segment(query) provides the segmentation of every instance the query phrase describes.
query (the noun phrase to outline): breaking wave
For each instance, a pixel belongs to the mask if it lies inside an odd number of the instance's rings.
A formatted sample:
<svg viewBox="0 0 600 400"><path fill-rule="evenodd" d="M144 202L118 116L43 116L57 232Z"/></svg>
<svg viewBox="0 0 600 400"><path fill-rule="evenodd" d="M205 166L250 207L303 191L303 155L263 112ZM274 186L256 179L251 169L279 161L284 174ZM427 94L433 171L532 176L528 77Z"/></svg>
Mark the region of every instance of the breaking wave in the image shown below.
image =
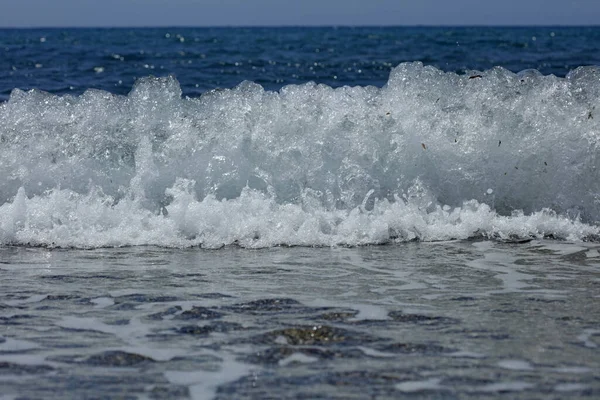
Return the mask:
<svg viewBox="0 0 600 400"><path fill-rule="evenodd" d="M127 97L90 89L80 96L57 96L35 90L27 92L15 89L7 102L0 104L0 237L0 243L87 248L105 246L147 245L219 247L233 243L249 248L282 245L360 245L412 240L445 240L478 237L508 239L538 237L583 240L600 236L600 67L580 67L563 79L529 70L516 74L499 67L459 76L417 63L404 63L393 69L385 87L332 87L310 83L286 86L278 92L265 91L260 85L247 81L232 89L215 90L196 98L182 98L179 84L174 77L139 79Z"/></svg>

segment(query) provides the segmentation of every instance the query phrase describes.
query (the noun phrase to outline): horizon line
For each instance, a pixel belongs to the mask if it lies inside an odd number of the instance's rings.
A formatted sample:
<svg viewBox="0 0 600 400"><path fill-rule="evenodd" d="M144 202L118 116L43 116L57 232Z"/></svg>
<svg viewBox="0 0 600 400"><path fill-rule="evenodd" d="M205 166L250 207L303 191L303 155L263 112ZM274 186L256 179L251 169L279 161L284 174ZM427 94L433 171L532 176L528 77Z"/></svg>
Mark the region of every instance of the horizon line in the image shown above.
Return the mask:
<svg viewBox="0 0 600 400"><path fill-rule="evenodd" d="M331 28L335 29L340 28L599 28L600 24L538 24L535 23L531 24L400 24L396 25L392 24L383 24L379 25L375 24L347 24L283 25L117 25L113 26L107 25L91 25L87 26L79 25L50 25L28 26L0 26L0 29L6 30L19 29L27 30L44 29L230 29L234 28L241 29L270 29L303 28Z"/></svg>

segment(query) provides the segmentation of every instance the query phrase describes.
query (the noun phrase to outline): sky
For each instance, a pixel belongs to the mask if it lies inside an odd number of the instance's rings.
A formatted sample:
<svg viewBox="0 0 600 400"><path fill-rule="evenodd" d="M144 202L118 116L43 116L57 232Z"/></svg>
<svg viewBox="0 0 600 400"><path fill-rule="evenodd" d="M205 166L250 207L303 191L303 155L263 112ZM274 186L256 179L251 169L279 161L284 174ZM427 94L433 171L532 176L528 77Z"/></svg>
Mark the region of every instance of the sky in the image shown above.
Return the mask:
<svg viewBox="0 0 600 400"><path fill-rule="evenodd" d="M131 26L246 26L377 25L600 25L600 0L278 0L0 0L0 27L73 27L100 26L104 27Z"/></svg>

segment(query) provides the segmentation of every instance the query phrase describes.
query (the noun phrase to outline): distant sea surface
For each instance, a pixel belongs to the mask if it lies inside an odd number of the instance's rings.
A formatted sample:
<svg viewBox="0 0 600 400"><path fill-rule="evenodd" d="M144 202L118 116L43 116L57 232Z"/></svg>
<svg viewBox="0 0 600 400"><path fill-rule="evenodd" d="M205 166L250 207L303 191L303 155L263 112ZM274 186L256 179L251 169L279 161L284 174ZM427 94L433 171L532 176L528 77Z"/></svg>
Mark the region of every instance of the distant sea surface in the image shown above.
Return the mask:
<svg viewBox="0 0 600 400"><path fill-rule="evenodd" d="M599 399L600 391L600 27L417 28L274 28L0 29L0 399L436 399Z"/></svg>
<svg viewBox="0 0 600 400"><path fill-rule="evenodd" d="M506 28L452 27L384 27L333 28L190 28L48 29L0 29L0 100L6 100L13 88L29 89L35 88L58 94L80 94L89 87L127 95L136 79L150 75L161 76L173 73L180 83L184 95L195 96L214 88L230 88L245 80L253 81L270 90L276 90L288 84L312 81L336 87L347 85L383 85L387 82L391 68L402 62L419 61L446 71L462 73L468 70L486 70L498 65L515 72L534 68L543 73L564 77L571 69L586 65L600 65L600 27L528 27Z"/></svg>

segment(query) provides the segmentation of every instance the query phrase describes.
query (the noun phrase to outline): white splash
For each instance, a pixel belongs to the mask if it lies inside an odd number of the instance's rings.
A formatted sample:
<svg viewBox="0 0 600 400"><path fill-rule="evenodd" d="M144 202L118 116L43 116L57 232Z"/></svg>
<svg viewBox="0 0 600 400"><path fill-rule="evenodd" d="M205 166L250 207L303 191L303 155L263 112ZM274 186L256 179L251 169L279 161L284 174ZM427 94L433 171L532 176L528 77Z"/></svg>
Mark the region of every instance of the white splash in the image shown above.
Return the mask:
<svg viewBox="0 0 600 400"><path fill-rule="evenodd" d="M592 67L575 69L565 78L535 74L514 74L499 67L481 73L481 80L446 72L411 62L394 68L386 87L345 87L336 89L312 83L288 86L275 93L247 81L232 89L210 92L196 99L182 98L179 84L173 77L140 79L127 97L91 89L78 97L14 90L8 102L0 104L0 197L0 243L91 248L105 246L153 245L218 247L233 244L251 248L281 245L323 246L376 244L412 240L432 241L481 237L506 239L552 237L577 241L600 236L600 114L600 69Z"/></svg>

